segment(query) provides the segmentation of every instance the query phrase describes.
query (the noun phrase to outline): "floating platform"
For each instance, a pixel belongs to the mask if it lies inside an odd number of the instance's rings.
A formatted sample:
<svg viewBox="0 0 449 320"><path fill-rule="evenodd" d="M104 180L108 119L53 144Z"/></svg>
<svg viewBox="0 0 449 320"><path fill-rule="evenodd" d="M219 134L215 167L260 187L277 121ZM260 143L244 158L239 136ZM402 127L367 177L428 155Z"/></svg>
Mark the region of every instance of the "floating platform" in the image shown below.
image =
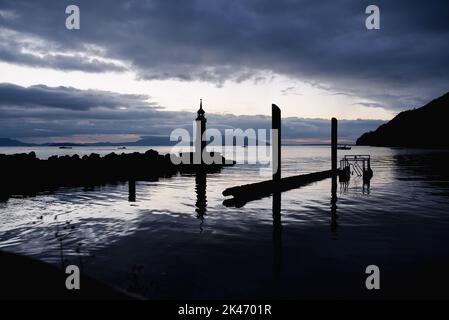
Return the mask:
<svg viewBox="0 0 449 320"><path fill-rule="evenodd" d="M340 182L345 182L349 181L352 173L355 173L357 176L362 177L364 182L368 182L373 176L373 172L371 168L371 159L370 155L345 155L343 159L340 162L340 173L339 178Z"/></svg>

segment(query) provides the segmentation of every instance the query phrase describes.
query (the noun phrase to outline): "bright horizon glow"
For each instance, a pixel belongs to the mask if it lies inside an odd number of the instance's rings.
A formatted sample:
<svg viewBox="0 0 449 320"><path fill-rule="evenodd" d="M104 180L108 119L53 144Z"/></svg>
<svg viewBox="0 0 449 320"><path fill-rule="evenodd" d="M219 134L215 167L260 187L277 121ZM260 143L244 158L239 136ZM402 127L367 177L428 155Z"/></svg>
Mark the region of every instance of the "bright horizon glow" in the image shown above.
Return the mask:
<svg viewBox="0 0 449 320"><path fill-rule="evenodd" d="M45 85L51 87L66 86L84 90L93 89L114 92L124 94L145 94L149 96L152 103L156 103L167 111L196 111L199 99L203 98L206 113L244 115L269 115L271 103L275 103L282 108L283 117L316 118L329 119L333 117L350 120L363 119L389 120L396 116L394 112L387 109L362 106L359 102L370 102L362 98L336 95L322 89L315 88L307 82L267 72L265 79L260 81L248 80L238 83L229 81L220 86L211 83L196 81L162 80L139 80L133 71L122 73L89 73L78 71L64 71L42 68L35 68L0 62L0 83L10 83L26 87L37 85Z"/></svg>

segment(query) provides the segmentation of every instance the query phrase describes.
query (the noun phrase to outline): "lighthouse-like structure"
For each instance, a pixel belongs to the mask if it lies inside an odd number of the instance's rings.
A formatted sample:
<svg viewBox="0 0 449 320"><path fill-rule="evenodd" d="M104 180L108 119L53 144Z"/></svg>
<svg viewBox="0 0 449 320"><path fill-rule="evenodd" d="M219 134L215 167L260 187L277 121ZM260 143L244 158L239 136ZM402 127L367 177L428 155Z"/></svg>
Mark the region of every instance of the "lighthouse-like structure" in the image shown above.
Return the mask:
<svg viewBox="0 0 449 320"><path fill-rule="evenodd" d="M195 162L198 163L202 164L203 163L202 156L203 152L206 147L206 142L205 138L204 133L206 130L206 124L207 120L204 115L205 113L202 106L202 99L200 99L200 107L197 112L196 125L195 149Z"/></svg>

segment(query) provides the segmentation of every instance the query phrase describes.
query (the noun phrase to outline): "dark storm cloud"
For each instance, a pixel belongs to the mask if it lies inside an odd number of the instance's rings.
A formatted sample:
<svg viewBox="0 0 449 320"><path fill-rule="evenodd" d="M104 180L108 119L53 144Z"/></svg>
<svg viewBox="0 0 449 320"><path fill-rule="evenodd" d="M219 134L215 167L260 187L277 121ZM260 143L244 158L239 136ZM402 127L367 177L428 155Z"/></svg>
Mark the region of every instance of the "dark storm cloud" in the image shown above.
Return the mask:
<svg viewBox="0 0 449 320"><path fill-rule="evenodd" d="M60 87L54 88L41 85L33 86L26 88L8 83L0 84L0 108L6 112L9 108L15 107L36 108L42 107L47 108L51 108L66 109L74 111L79 111L88 110L94 108L106 108L110 109L127 108L131 107L136 108L150 106L146 100L150 97L143 95L123 95L110 92L95 90L81 90L69 87Z"/></svg>
<svg viewBox="0 0 449 320"><path fill-rule="evenodd" d="M51 50L60 50L66 52L86 52L86 45L95 45L102 48L101 55L106 58L115 59L134 69L142 78L196 80L211 81L219 85L228 80L240 81L260 76L261 71L269 71L326 84L331 92L342 92L373 100L390 108L397 109L419 104L446 91L449 80L447 57L449 50L449 3L445 0L421 1L394 1L378 0L373 2L381 8L381 31L367 31L365 27L365 9L371 2L352 0L331 1L213 0L179 0L77 1L81 9L81 31L69 31L65 29L65 7L73 1L60 1L2 0L0 10L10 14L0 17L0 25L3 29L20 33L22 38L39 38L52 44ZM31 56L18 50L23 44L12 41L0 47L0 60L33 65L46 65L52 68L90 70L121 70L121 66L96 61L88 62L74 58L70 63L60 55L60 61L51 56Z"/></svg>
<svg viewBox="0 0 449 320"><path fill-rule="evenodd" d="M76 51L64 49L64 47L57 43L50 40L45 41L40 38L35 38L32 34L23 33L8 29L0 29L0 61L35 67L42 67L62 70L66 70L90 72L100 72L113 71L118 72L127 70L126 67L116 62L106 61L102 61L96 57L95 47L84 46Z"/></svg>
<svg viewBox="0 0 449 320"><path fill-rule="evenodd" d="M67 137L81 135L110 135L169 136L172 131L177 128L183 128L192 131L195 114L187 112L171 112L162 110L142 95L123 95L102 91L84 90L62 87L52 88L44 86L33 86L27 88L9 84L0 84L0 137L6 137L23 139L32 138L39 138L43 140L55 137ZM292 140L311 139L315 142L329 140L329 121L320 119L285 118L283 122L283 138ZM243 116L208 114L209 126L222 131L226 129L269 129L271 125L271 117L265 116ZM352 141L365 131L376 128L383 121L369 120L357 120L353 121L341 121L340 128L340 137L342 141Z"/></svg>

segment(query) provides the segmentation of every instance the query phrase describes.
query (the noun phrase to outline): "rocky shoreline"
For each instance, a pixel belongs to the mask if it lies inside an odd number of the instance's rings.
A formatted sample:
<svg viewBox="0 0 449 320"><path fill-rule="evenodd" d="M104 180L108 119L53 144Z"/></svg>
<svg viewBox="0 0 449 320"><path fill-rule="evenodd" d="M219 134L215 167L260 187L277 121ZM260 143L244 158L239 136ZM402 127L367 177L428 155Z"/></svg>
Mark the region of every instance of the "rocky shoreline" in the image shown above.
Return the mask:
<svg viewBox="0 0 449 320"><path fill-rule="evenodd" d="M111 153L103 157L94 153L81 157L77 155L69 156L53 156L46 160L38 159L35 153L8 155L0 155L0 167L2 171L2 177L0 185L0 200L4 201L13 196L33 196L40 192L47 191L53 191L60 187L89 187L124 181L154 181L162 177L169 177L184 173L209 172L218 172L225 166L231 165L220 155L215 153L223 160L219 163L209 165L203 164L191 164L187 163L174 164L173 158L179 156L167 154L163 155L154 150L149 150L144 153L119 154Z"/></svg>

